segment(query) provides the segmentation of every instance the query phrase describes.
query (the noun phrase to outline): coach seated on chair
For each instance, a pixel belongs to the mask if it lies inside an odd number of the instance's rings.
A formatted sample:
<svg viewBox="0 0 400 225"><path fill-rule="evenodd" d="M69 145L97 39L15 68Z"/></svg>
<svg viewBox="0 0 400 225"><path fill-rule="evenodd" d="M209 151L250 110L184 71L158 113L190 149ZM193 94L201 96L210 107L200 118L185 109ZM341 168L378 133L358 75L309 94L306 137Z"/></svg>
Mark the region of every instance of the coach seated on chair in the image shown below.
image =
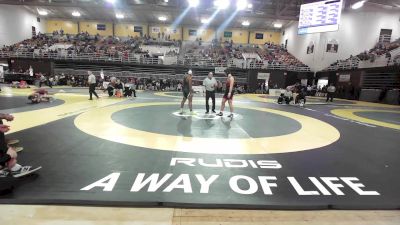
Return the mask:
<svg viewBox="0 0 400 225"><path fill-rule="evenodd" d="M115 96L118 97L122 97L123 95L124 84L120 81L122 80L117 79L117 81L115 85Z"/></svg>
<svg viewBox="0 0 400 225"><path fill-rule="evenodd" d="M293 101L293 93L290 89L286 89L285 94L284 92L284 97L286 104L290 104L291 101Z"/></svg>
<svg viewBox="0 0 400 225"><path fill-rule="evenodd" d="M107 87L107 91L110 98L111 97L114 95L114 87L112 83L110 82Z"/></svg>
<svg viewBox="0 0 400 225"><path fill-rule="evenodd" d="M134 80L130 80L129 82L124 85L124 97L132 97L132 93L135 98L136 96L136 94L135 85L133 81Z"/></svg>
<svg viewBox="0 0 400 225"><path fill-rule="evenodd" d="M301 88L300 89L299 91L298 89L298 94L295 99L295 104L299 104L301 105L306 103L306 96L307 94L306 90L305 90ZM300 101L302 100L303 102L301 103Z"/></svg>

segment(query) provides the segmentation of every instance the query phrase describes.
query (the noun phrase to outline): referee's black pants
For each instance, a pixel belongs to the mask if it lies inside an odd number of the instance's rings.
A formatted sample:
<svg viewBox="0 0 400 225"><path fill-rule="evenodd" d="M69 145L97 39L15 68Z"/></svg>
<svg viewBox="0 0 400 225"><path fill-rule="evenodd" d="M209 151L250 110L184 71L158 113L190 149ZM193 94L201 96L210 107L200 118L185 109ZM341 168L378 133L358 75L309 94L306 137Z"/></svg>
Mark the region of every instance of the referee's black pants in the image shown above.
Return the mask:
<svg viewBox="0 0 400 225"><path fill-rule="evenodd" d="M93 84L89 84L89 90L90 100L92 100L92 94L93 94L98 98L99 98L96 92L95 93L96 83L91 83Z"/></svg>
<svg viewBox="0 0 400 225"><path fill-rule="evenodd" d="M327 92L327 96L326 101L327 103L330 99L331 102L333 102L334 94L335 93Z"/></svg>
<svg viewBox="0 0 400 225"><path fill-rule="evenodd" d="M209 98L213 99L212 100L212 111L215 111L215 91L206 91L206 111L209 112Z"/></svg>

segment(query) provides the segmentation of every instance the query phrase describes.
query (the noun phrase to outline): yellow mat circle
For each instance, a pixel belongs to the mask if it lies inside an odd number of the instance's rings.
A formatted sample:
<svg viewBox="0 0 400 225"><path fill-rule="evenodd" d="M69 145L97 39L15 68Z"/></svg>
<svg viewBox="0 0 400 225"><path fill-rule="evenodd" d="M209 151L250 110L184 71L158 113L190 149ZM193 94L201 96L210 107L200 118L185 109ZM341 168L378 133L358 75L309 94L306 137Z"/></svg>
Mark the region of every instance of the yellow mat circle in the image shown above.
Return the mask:
<svg viewBox="0 0 400 225"><path fill-rule="evenodd" d="M340 134L336 128L322 121L310 117L288 112L265 108L244 106L237 106L235 107L277 114L283 116L288 117L297 121L301 124L301 129L293 133L279 136L258 138L238 139L203 138L178 136L155 133L139 130L122 125L113 121L111 117L113 113L126 109L151 106L177 105L177 103L171 102L156 102L154 103L141 103L117 105L91 110L80 115L74 121L76 127L86 133L102 139L129 145L152 149L161 150L186 152L197 153L220 154L259 154L280 153L293 152L313 149L323 147L331 144L339 139Z"/></svg>

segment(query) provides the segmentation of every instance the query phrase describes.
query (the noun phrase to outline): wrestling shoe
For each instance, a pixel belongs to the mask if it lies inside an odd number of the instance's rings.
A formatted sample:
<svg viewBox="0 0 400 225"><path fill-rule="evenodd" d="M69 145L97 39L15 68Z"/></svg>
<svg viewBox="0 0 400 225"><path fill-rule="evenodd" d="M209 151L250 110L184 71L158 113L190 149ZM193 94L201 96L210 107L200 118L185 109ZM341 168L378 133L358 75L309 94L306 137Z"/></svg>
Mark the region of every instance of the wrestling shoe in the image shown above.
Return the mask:
<svg viewBox="0 0 400 225"><path fill-rule="evenodd" d="M209 114L209 111L206 111L205 114Z"/></svg>
<svg viewBox="0 0 400 225"><path fill-rule="evenodd" d="M9 175L9 171L5 168L4 169L0 169L0 178L3 178L8 176Z"/></svg>
<svg viewBox="0 0 400 225"><path fill-rule="evenodd" d="M25 148L21 147L17 146L19 147L11 147L14 151L18 153L19 152L20 152Z"/></svg>
<svg viewBox="0 0 400 225"><path fill-rule="evenodd" d="M215 115L217 116L223 116L223 113L221 112L217 114Z"/></svg>
<svg viewBox="0 0 400 225"><path fill-rule="evenodd" d="M15 171L11 171L11 175L15 178L17 178L25 176L33 173L41 169L42 168L41 166L37 167L27 166L22 166L19 170Z"/></svg>
<svg viewBox="0 0 400 225"><path fill-rule="evenodd" d="M16 152L19 152L25 149L23 148L25 147L18 147L20 146L16 147L10 146L8 147Z"/></svg>
<svg viewBox="0 0 400 225"><path fill-rule="evenodd" d="M232 113L227 117L233 118L233 114Z"/></svg>
<svg viewBox="0 0 400 225"><path fill-rule="evenodd" d="M7 141L7 145L14 145L19 143L20 141L16 139L12 139Z"/></svg>
<svg viewBox="0 0 400 225"><path fill-rule="evenodd" d="M215 110L212 110L212 113L216 113Z"/></svg>

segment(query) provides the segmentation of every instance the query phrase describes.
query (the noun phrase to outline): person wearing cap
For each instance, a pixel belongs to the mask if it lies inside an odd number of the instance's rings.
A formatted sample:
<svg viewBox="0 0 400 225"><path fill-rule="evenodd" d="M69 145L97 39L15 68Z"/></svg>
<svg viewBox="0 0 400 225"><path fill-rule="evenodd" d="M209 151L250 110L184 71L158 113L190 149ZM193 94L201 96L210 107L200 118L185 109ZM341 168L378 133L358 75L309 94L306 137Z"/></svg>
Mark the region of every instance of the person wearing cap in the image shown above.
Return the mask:
<svg viewBox="0 0 400 225"><path fill-rule="evenodd" d="M217 86L217 82L215 78L213 77L213 73L211 72L209 72L208 77L204 79L203 84L206 90L206 114L210 113L209 112L209 98L213 99L212 100L212 112L215 113L215 89Z"/></svg>
<svg viewBox="0 0 400 225"><path fill-rule="evenodd" d="M193 114L192 107L193 92L192 85L192 70L189 70L187 74L184 76L183 81L183 89L182 87L183 94L183 98L181 103L180 114L183 114L183 108L187 98L189 101L189 105L190 113Z"/></svg>

